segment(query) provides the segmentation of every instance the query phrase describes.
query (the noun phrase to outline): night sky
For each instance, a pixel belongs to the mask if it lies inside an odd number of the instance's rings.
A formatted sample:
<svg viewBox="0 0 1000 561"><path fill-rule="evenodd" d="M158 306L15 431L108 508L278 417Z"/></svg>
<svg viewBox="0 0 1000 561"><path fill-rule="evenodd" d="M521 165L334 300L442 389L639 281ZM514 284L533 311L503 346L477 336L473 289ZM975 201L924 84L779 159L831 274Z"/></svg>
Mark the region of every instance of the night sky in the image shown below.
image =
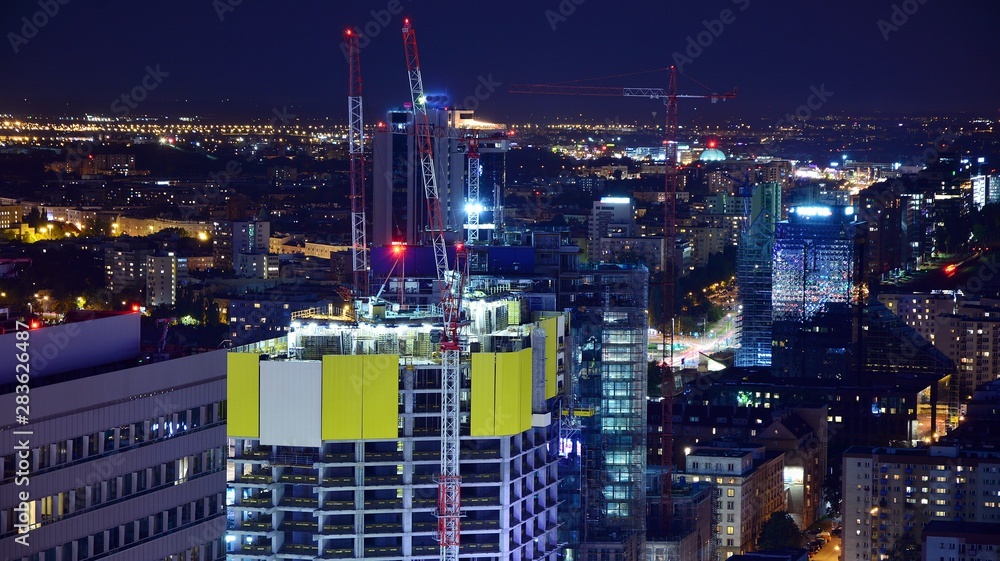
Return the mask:
<svg viewBox="0 0 1000 561"><path fill-rule="evenodd" d="M345 26L367 27L371 37L361 53L367 120L373 122L409 97L400 29L403 16L410 16L417 31L426 91L444 93L459 104L480 87L479 111L487 120L518 121L582 115L592 121L621 120L662 121L662 105L648 99L522 97L505 92L510 83L549 83L619 75L615 78L579 84L666 87L665 71L620 76L669 66L677 53L691 59L683 62L683 72L718 91L739 87L739 98L716 107L704 102L681 102L681 118L714 120L732 116L777 118L807 102L813 86L832 93L816 114L952 114L962 112L997 118L1000 47L996 32L1000 9L995 0L950 2L943 0L704 0L700 1L518 0L471 1L389 0L344 2L339 0L135 0L125 1L41 0L66 3L53 18L40 16L39 0L2 0L0 27L6 38L0 46L0 112L112 113L111 101L141 83L148 65L167 73L136 113L253 118L269 118L272 107L288 106L300 115L346 121L346 64L340 45ZM22 34L23 17L47 22L24 42L9 33ZM680 92L703 93L709 90L683 77ZM716 22L727 9L729 23ZM689 47L700 38L708 46Z"/></svg>

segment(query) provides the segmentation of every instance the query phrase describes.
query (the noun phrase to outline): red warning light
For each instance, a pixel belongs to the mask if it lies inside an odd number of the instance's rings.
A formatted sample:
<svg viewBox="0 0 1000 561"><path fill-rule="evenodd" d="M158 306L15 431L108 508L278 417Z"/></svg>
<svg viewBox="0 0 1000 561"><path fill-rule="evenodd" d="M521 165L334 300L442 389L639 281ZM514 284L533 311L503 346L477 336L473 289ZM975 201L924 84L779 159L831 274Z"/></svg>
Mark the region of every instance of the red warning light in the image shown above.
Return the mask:
<svg viewBox="0 0 1000 561"><path fill-rule="evenodd" d="M398 255L402 254L405 250L405 246L395 241L392 245L392 250L393 254Z"/></svg>
<svg viewBox="0 0 1000 561"><path fill-rule="evenodd" d="M133 312L138 312L140 309L139 305L137 304L133 304L131 308Z"/></svg>
<svg viewBox="0 0 1000 561"><path fill-rule="evenodd" d="M714 140L709 140L707 144L708 148L712 149L716 148L717 144L718 143Z"/></svg>
<svg viewBox="0 0 1000 561"><path fill-rule="evenodd" d="M31 321L30 324L30 328L33 329L38 329L39 327L39 323L36 321Z"/></svg>

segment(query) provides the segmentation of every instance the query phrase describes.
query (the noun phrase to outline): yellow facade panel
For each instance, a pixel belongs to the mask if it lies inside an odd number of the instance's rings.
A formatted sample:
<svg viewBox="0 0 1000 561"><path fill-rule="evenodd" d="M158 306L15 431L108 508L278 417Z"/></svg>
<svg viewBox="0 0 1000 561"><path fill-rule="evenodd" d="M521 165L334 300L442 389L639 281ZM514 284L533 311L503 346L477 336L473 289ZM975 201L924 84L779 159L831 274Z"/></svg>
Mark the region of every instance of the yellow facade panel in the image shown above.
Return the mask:
<svg viewBox="0 0 1000 561"><path fill-rule="evenodd" d="M528 411L528 422L530 426L530 382L525 392L524 384L525 377L522 372L523 356L522 352L496 353L496 409L495 426L497 435L512 435L522 432L524 424L524 411ZM527 409L521 404L527 395Z"/></svg>
<svg viewBox="0 0 1000 561"><path fill-rule="evenodd" d="M399 355L363 355L363 382L362 387L363 409L363 421L362 438L367 439L397 439L399 435L398 425L399 419Z"/></svg>
<svg viewBox="0 0 1000 561"><path fill-rule="evenodd" d="M227 358L227 436L241 438L260 438L260 388L259 355L255 353L228 353Z"/></svg>
<svg viewBox="0 0 1000 561"><path fill-rule="evenodd" d="M322 418L321 439L326 440L360 440L362 436L362 415L363 363L364 355L328 355L322 357Z"/></svg>
<svg viewBox="0 0 1000 561"><path fill-rule="evenodd" d="M520 390L520 417L519 415L520 429L522 432L531 429L532 407L532 391L533 387L532 364L532 349L528 348L517 352L518 357L520 364L520 373L521 377Z"/></svg>
<svg viewBox="0 0 1000 561"><path fill-rule="evenodd" d="M496 353L471 353L471 413L470 432L471 436L496 436L495 421L496 411L495 407L496 383Z"/></svg>

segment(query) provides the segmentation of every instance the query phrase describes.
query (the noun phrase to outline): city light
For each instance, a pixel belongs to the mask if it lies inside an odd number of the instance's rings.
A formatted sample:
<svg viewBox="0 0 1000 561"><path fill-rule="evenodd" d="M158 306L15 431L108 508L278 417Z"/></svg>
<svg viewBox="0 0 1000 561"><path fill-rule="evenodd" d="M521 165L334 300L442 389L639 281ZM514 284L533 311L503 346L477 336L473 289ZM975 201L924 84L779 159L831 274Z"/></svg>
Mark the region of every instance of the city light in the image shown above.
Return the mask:
<svg viewBox="0 0 1000 561"><path fill-rule="evenodd" d="M821 206L803 206L801 207L793 207L789 211L803 217L829 217L833 215L831 207Z"/></svg>

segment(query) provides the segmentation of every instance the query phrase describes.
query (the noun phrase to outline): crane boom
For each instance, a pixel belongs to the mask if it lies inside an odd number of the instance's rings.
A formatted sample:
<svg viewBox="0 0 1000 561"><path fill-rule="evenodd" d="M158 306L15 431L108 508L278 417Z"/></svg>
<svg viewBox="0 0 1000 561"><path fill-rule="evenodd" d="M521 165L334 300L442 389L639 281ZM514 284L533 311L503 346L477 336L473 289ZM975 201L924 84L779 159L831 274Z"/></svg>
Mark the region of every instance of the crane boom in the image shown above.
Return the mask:
<svg viewBox="0 0 1000 561"><path fill-rule="evenodd" d="M664 280L662 286L664 330L669 329L670 340L664 339L664 352L670 355L663 362L662 406L663 429L661 435L661 468L659 513L661 533L665 536L669 535L673 513L672 504L672 491L673 403L675 387L673 369L674 312L676 267L675 262L677 167L678 99L709 99L712 103L736 98L736 89L723 93L689 94L677 94L677 68L671 65L668 88L607 87L595 86L575 86L555 84L515 84L508 89L512 93L533 94L635 97L666 100L665 151L664 220L664 235L661 261Z"/></svg>
<svg viewBox="0 0 1000 561"><path fill-rule="evenodd" d="M458 561L460 543L461 485L459 458L460 439L459 428L460 362L461 347L459 339L461 299L464 281L463 267L461 263L465 250L462 244L457 245L456 270L449 270L441 202L436 181L432 149L433 132L430 127L427 113L415 33L409 19L404 19L403 38L411 95L414 129L420 157L422 178L428 214L428 227L435 258L437 275L441 292L444 329L441 341L442 362L441 437L440 474L438 478L438 529L441 561Z"/></svg>
<svg viewBox="0 0 1000 561"><path fill-rule="evenodd" d="M624 87L576 86L569 86L554 84L514 84L509 87L510 93L527 94L576 95L620 97L637 97L653 99L678 99L682 98L720 100L736 98L735 90L719 94L671 94L669 90L660 88Z"/></svg>
<svg viewBox="0 0 1000 561"><path fill-rule="evenodd" d="M348 77L349 81L348 106L349 112L349 142L352 238L352 255L354 288L358 295L367 296L368 254L366 234L365 187L364 130L360 58L359 34L349 29L344 32L344 40L347 48L349 67Z"/></svg>

